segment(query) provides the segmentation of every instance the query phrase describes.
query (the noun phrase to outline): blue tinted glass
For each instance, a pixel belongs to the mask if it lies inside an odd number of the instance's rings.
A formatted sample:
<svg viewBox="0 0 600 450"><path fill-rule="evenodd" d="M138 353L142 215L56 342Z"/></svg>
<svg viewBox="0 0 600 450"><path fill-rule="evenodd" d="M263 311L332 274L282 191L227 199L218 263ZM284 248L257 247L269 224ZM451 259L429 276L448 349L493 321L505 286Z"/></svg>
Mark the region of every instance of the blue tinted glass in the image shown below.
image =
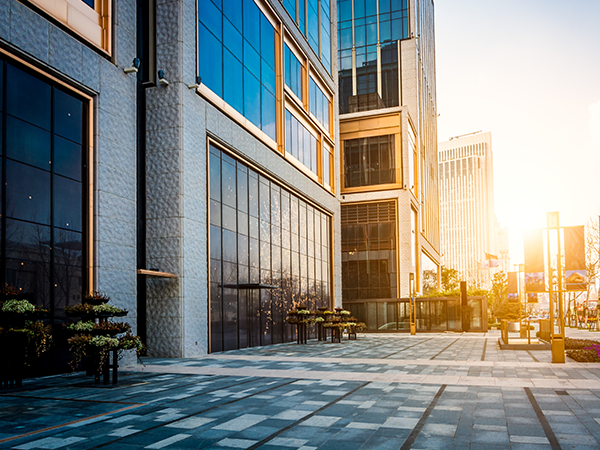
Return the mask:
<svg viewBox="0 0 600 450"><path fill-rule="evenodd" d="M226 0L223 5L223 12L227 18L231 21L236 28L241 32L242 28L242 0Z"/></svg>
<svg viewBox="0 0 600 450"><path fill-rule="evenodd" d="M7 87L6 112L14 116L47 130L50 130L51 120L51 87L44 82L8 64L7 65L6 79Z"/></svg>
<svg viewBox="0 0 600 450"><path fill-rule="evenodd" d="M292 145L292 131L291 122L292 120L290 112L286 109L285 112L285 151L289 153L291 153Z"/></svg>
<svg viewBox="0 0 600 450"><path fill-rule="evenodd" d="M75 181L59 176L55 175L53 179L53 202L54 226L81 232L82 226L82 187L80 182Z"/></svg>
<svg viewBox="0 0 600 450"><path fill-rule="evenodd" d="M261 56L267 63L270 67L275 68L275 36L274 29L271 24L261 12Z"/></svg>
<svg viewBox="0 0 600 450"><path fill-rule="evenodd" d="M225 50L224 53L224 100L241 114L243 114L243 66L229 51Z"/></svg>
<svg viewBox="0 0 600 450"><path fill-rule="evenodd" d="M7 161L6 170L6 206L7 216L10 217L34 222L44 224L50 224L50 173L19 163L11 161Z"/></svg>
<svg viewBox="0 0 600 450"><path fill-rule="evenodd" d="M57 89L54 89L54 103L53 107L54 119L54 133L66 138L78 144L82 144L82 122L83 106L82 101L68 94Z"/></svg>
<svg viewBox="0 0 600 450"><path fill-rule="evenodd" d="M79 145L58 136L54 136L54 151L53 162L54 172L61 175L81 181L82 147Z"/></svg>
<svg viewBox="0 0 600 450"><path fill-rule="evenodd" d="M356 26L355 29L355 44L357 47L366 45L365 44L365 27L366 26L362 25L360 26Z"/></svg>
<svg viewBox="0 0 600 450"><path fill-rule="evenodd" d="M391 27L389 19L388 21L381 21L380 24L380 40L381 42L385 42L391 40Z"/></svg>
<svg viewBox="0 0 600 450"><path fill-rule="evenodd" d="M202 83L214 92L220 97L223 97L222 80L222 44L201 24L199 24L199 74L202 79Z"/></svg>
<svg viewBox="0 0 600 450"><path fill-rule="evenodd" d="M244 0L244 9L243 13L244 21L244 25L243 32L244 36L256 50L260 50L260 17L261 13L258 7L253 0Z"/></svg>
<svg viewBox="0 0 600 450"><path fill-rule="evenodd" d="M284 50L284 81L287 86L291 87L291 57L290 53L291 53L287 45L285 45Z"/></svg>
<svg viewBox="0 0 600 450"><path fill-rule="evenodd" d="M379 0L379 13L381 14L389 12L391 10L390 7L390 0Z"/></svg>
<svg viewBox="0 0 600 450"><path fill-rule="evenodd" d="M344 29L340 31L340 49L348 49L352 47L352 29Z"/></svg>
<svg viewBox="0 0 600 450"><path fill-rule="evenodd" d="M223 22L224 30L224 38L223 43L230 51L234 55L242 62L243 56L243 40L242 35L226 18Z"/></svg>
<svg viewBox="0 0 600 450"><path fill-rule="evenodd" d="M273 93L275 92L275 70L270 67L266 64L264 60L262 60L262 76L261 80L264 86L268 89Z"/></svg>
<svg viewBox="0 0 600 450"><path fill-rule="evenodd" d="M377 2L368 0L365 2L366 8L366 16L373 16L377 14Z"/></svg>
<svg viewBox="0 0 600 450"><path fill-rule="evenodd" d="M341 0L339 1L338 2L338 12L339 16L338 21L348 21L352 19L352 1L350 0Z"/></svg>
<svg viewBox="0 0 600 450"><path fill-rule="evenodd" d="M354 14L355 20L359 18L363 18L365 15L365 9L364 0L355 0L354 3Z"/></svg>
<svg viewBox="0 0 600 450"><path fill-rule="evenodd" d="M260 119L260 108L261 104L260 99L260 83L248 70L244 70L244 116L254 124L260 128L261 124Z"/></svg>
<svg viewBox="0 0 600 450"><path fill-rule="evenodd" d="M270 92L263 88L262 95L262 130L269 136L274 140L276 140L276 103L274 95L270 93Z"/></svg>
<svg viewBox="0 0 600 450"><path fill-rule="evenodd" d="M301 0L299 0L298 3L298 25L300 29L301 32L306 35L305 20L305 1Z"/></svg>
<svg viewBox="0 0 600 450"><path fill-rule="evenodd" d="M17 119L7 116L6 153L8 157L46 170L50 170L50 133L44 130Z"/></svg>
<svg viewBox="0 0 600 450"><path fill-rule="evenodd" d="M288 12L294 21L296 21L296 1L294 0L283 0L283 3L285 8Z"/></svg>
<svg viewBox="0 0 600 450"><path fill-rule="evenodd" d="M259 55L254 49L248 42L249 41L244 40L244 64L245 68L249 70L255 77L260 78L260 64L261 60Z"/></svg>
<svg viewBox="0 0 600 450"><path fill-rule="evenodd" d="M319 54L319 37L318 35L319 31L318 8L318 0L308 0L308 37L309 43L315 52L315 53Z"/></svg>
<svg viewBox="0 0 600 450"><path fill-rule="evenodd" d="M198 2L198 13L200 22L204 24L218 39L218 40L222 40L222 14L217 7L210 1L204 0Z"/></svg>

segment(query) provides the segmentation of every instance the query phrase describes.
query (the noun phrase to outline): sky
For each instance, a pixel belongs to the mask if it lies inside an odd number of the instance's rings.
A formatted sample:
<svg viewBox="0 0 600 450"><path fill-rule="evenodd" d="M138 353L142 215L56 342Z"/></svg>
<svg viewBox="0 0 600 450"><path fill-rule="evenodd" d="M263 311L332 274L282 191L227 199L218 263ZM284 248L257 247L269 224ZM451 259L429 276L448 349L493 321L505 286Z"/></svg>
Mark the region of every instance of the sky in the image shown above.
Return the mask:
<svg viewBox="0 0 600 450"><path fill-rule="evenodd" d="M546 227L546 212L559 210L561 226L584 225L592 218L597 221L600 214L600 25L600 0L501 0L435 0L436 66L438 113L438 141L443 142L454 136L482 130L491 132L494 163L495 211L501 226L509 226L511 264L523 263L522 234L524 229Z"/></svg>

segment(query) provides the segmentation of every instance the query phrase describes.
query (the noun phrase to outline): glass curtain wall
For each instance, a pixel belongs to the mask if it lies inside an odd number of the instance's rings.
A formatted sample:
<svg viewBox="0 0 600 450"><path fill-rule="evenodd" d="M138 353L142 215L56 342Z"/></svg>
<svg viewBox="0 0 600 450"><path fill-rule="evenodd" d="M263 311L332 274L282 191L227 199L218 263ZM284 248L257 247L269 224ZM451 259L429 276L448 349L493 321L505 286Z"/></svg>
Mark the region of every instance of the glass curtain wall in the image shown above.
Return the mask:
<svg viewBox="0 0 600 450"><path fill-rule="evenodd" d="M64 317L64 306L80 303L86 284L84 265L84 210L86 163L85 155L87 122L85 101L51 82L11 62L0 59L0 126L2 142L0 157L2 183L1 198L2 217L0 222L1 248L0 284L5 287L5 298L25 298L50 310L51 319Z"/></svg>
<svg viewBox="0 0 600 450"><path fill-rule="evenodd" d="M340 113L346 113L399 106L399 87L398 40L409 39L408 14L408 0L339 0L338 5L338 40ZM381 86L378 86L378 58L381 58ZM356 64L356 76L353 80L353 50L355 54ZM381 49L378 56L378 45Z"/></svg>
<svg viewBox="0 0 600 450"><path fill-rule="evenodd" d="M288 310L302 302L310 309L331 305L330 217L246 165L211 144L210 154L210 351L214 352L290 341L295 339L295 329L285 321Z"/></svg>
<svg viewBox="0 0 600 450"><path fill-rule="evenodd" d="M364 138L344 140L344 188L368 186L392 183L396 183L395 142L395 135L385 135Z"/></svg>
<svg viewBox="0 0 600 450"><path fill-rule="evenodd" d="M328 72L331 73L331 20L330 16L331 6L330 0L283 0L283 5L291 17L308 40L309 44L321 61Z"/></svg>
<svg viewBox="0 0 600 450"><path fill-rule="evenodd" d="M396 230L397 225L395 201L365 204L342 205L341 214L342 244L342 292L344 301L349 300L378 298L384 299L397 297Z"/></svg>
<svg viewBox="0 0 600 450"><path fill-rule="evenodd" d="M253 0L241 0L209 1L198 1L199 74L206 86L274 140L276 140L275 60L275 30Z"/></svg>

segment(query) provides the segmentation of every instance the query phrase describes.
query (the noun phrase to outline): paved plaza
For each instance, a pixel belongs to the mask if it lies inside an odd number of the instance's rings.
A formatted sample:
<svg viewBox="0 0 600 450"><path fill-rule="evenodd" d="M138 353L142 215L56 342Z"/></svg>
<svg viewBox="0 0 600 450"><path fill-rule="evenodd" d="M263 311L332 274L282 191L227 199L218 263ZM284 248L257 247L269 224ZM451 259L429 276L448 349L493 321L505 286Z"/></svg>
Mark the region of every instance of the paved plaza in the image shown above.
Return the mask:
<svg viewBox="0 0 600 450"><path fill-rule="evenodd" d="M306 345L284 344L214 354L203 358L177 359L143 358L144 365L122 367L119 386L98 386L82 374L64 375L24 381L24 389L0 392L0 448L29 449L81 449L104 448L135 449L263 449L267 450L368 449L600 449L600 364L583 364L567 360L566 364L550 364L550 351L499 350L497 331L485 333L404 334L368 334L339 344L311 341ZM574 336L595 339L596 333L568 330Z"/></svg>

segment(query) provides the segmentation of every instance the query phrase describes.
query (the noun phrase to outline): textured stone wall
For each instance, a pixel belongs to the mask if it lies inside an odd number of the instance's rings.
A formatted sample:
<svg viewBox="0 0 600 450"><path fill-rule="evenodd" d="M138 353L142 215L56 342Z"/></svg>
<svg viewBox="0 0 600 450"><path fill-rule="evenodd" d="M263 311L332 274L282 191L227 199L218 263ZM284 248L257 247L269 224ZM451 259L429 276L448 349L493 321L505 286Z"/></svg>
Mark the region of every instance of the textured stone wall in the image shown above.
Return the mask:
<svg viewBox="0 0 600 450"><path fill-rule="evenodd" d="M114 33L116 37L113 56L115 64L46 19L29 7L13 0L0 0L0 41L4 48L14 55L24 58L46 73L59 77L75 88L93 96L94 115L92 119L94 130L93 142L94 152L94 234L95 287L104 291L111 296L113 304L130 310L127 320L133 325L135 332L136 318L136 131L135 77L124 73L122 68L130 65L135 56L135 0L116 0L114 4Z"/></svg>

